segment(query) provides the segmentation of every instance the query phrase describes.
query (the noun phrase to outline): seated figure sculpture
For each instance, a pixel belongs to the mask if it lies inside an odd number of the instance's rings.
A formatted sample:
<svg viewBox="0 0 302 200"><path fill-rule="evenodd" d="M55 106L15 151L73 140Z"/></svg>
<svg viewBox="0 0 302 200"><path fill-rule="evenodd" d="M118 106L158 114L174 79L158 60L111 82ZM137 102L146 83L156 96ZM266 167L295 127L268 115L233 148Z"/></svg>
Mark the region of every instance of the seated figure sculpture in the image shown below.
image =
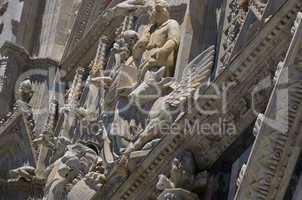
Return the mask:
<svg viewBox="0 0 302 200"><path fill-rule="evenodd" d="M150 17L150 24L146 26L140 38L133 48L133 58L137 63L141 63L139 67L140 74L139 77L140 81L144 76L146 71L150 70L155 71L164 65L166 68L166 76L173 76L177 52L180 40L180 27L178 22L174 19L170 19L170 15L168 9L168 3L164 0L154 0L152 5L148 7L148 13Z"/></svg>

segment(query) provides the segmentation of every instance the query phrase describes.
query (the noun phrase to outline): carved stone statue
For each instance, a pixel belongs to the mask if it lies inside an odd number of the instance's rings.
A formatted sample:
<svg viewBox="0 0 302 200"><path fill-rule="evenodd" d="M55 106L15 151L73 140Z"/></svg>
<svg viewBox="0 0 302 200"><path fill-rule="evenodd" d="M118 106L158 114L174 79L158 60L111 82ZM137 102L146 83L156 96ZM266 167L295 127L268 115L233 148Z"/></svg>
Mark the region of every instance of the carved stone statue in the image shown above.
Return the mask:
<svg viewBox="0 0 302 200"><path fill-rule="evenodd" d="M56 137L50 137L50 136L46 134L42 134L36 139L32 142L36 145L40 145L42 144L51 150L50 163L52 163L64 155L67 150L67 146L70 145L71 145L71 141L67 138L62 136Z"/></svg>
<svg viewBox="0 0 302 200"><path fill-rule="evenodd" d="M170 19L168 8L168 3L164 0L154 0L152 5L148 7L148 13L150 17L150 24L146 26L139 40L135 45L133 51L133 56L135 61L140 61L141 65L138 67L141 72L140 77L142 80L147 70L157 70L163 66L167 66L165 75L169 76L173 76L174 72L175 62L177 54L177 49L179 45L180 39L180 28L178 23L176 20Z"/></svg>
<svg viewBox="0 0 302 200"><path fill-rule="evenodd" d="M47 142L47 145L52 145L52 147L57 149L58 152L51 158L53 159L61 154L61 157L56 160L47 168L45 173L46 175L45 194L43 199L48 200L66 200L69 192L73 189L74 185L78 183L81 180L86 187L96 191L105 183L106 179L104 175L105 171L104 172L103 164L100 157L97 156L96 152L89 147L84 144L80 143L72 144L68 145L66 150L64 145L67 141L63 138L59 138L55 144L51 144L43 137L40 142ZM28 182L41 183L45 181L37 177L36 170L34 167L28 166L25 166L9 171L9 181L18 181L21 179ZM63 146L61 148L57 147L61 145Z"/></svg>
<svg viewBox="0 0 302 200"><path fill-rule="evenodd" d="M198 56L185 68L181 82L172 87L175 88L167 95L159 99L154 103L153 107L150 112L150 120L143 132L139 136L137 140L129 145L127 149L124 153L124 157L120 161L121 165L127 165L127 161L129 156L131 152L139 150L143 148L147 143L159 138L163 137L163 130L161 130L161 125L165 125L168 126L183 116L184 112L178 107L184 107L189 98L191 98L195 91L203 84L208 80L213 66L214 52L215 54L214 47L212 46ZM150 89L149 86L141 90L140 85L135 91L134 89L132 96L140 97L137 95L144 92L148 93ZM159 81L154 81L153 86L154 88L157 84L165 86L163 84L159 84L162 81L158 80ZM166 133L170 130L166 130L165 135Z"/></svg>
<svg viewBox="0 0 302 200"><path fill-rule="evenodd" d="M91 149L84 145L79 143L68 146L68 150L63 157L54 162L48 169L49 175L46 182L45 191L45 199L50 200L62 200L66 199L66 196L71 188L73 181L78 177L85 176L90 170L90 169L94 167L97 161L97 156L95 152Z"/></svg>
<svg viewBox="0 0 302 200"><path fill-rule="evenodd" d="M161 200L173 199L178 200L189 200L198 199L198 196L191 191L203 189L207 183L207 177L208 175L206 171L196 176L196 172L195 163L192 153L185 151L180 154L175 158L173 160L171 165L170 178L168 178L164 175L159 175L159 180L156 186L158 190L163 191L161 195L160 195L158 199Z"/></svg>
<svg viewBox="0 0 302 200"><path fill-rule="evenodd" d="M123 147L122 140L123 136L126 135L127 130L121 132L119 127L116 128L113 126L118 124L122 126L130 122L132 118L128 115L124 114L126 110L131 112L133 106L129 106L129 99L127 98L132 89L137 83L137 69L132 56L132 50L138 39L138 34L132 30L128 30L121 33L118 39L113 46L112 52L113 56L109 60L113 62L112 64L113 66L110 72L109 76L112 78L113 82L105 91L105 93L102 104L102 118L106 132L106 139L104 139L104 144L105 148L104 152L114 155L114 154L118 155ZM111 161L111 163L114 156L109 156ZM110 149L106 148L110 146ZM109 61L109 65L111 64Z"/></svg>
<svg viewBox="0 0 302 200"><path fill-rule="evenodd" d="M19 87L18 94L21 100L27 103L29 102L33 94L32 84L30 80L31 79L25 79L25 80L21 82Z"/></svg>

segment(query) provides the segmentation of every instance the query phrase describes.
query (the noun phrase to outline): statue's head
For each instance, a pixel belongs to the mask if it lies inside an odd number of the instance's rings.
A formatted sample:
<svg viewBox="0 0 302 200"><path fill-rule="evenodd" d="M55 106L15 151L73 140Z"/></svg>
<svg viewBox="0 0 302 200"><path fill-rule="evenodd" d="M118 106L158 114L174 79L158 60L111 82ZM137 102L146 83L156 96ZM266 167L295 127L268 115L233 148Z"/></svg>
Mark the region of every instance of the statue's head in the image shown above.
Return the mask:
<svg viewBox="0 0 302 200"><path fill-rule="evenodd" d="M248 10L250 0L240 0L239 3L240 8L244 10L246 13Z"/></svg>
<svg viewBox="0 0 302 200"><path fill-rule="evenodd" d="M31 81L29 78L26 78L25 80L20 83L18 91L19 93L20 98L21 96L21 100L26 101L24 102L29 102L33 94L32 82Z"/></svg>
<svg viewBox="0 0 302 200"><path fill-rule="evenodd" d="M68 148L68 152L64 155L70 155L70 154L77 157L80 163L81 164L80 169L86 171L84 172L88 173L89 169L93 167L94 167L97 162L98 158L97 154L94 149L91 148L85 144L81 142L74 144L67 147Z"/></svg>
<svg viewBox="0 0 302 200"><path fill-rule="evenodd" d="M165 0L154 0L150 6L149 5L148 14L149 14L151 23L156 24L160 24L164 22L170 18L169 12L168 9L168 5L169 5L167 1Z"/></svg>
<svg viewBox="0 0 302 200"><path fill-rule="evenodd" d="M137 41L138 41L139 37L137 32L132 30L128 30L124 32L122 32L122 37L123 37L125 42L129 45L129 48L133 48L133 47Z"/></svg>
<svg viewBox="0 0 302 200"><path fill-rule="evenodd" d="M171 166L172 164L172 171L178 171L183 173L185 172L188 174L195 174L195 170L196 171L194 158L192 153L188 151L184 151L176 156L172 161Z"/></svg>

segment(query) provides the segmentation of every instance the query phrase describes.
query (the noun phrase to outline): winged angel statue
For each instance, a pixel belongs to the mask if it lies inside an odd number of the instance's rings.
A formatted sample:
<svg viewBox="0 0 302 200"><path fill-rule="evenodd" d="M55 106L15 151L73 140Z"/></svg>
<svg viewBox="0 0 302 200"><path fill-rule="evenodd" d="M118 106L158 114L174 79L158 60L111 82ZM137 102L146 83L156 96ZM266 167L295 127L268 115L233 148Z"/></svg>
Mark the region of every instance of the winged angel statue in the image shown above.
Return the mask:
<svg viewBox="0 0 302 200"><path fill-rule="evenodd" d="M183 72L182 78L180 82L173 81L173 88L172 92L162 98L159 98L154 104L150 112L149 116L150 120L146 127L138 137L136 141L132 143L130 143L123 156L120 161L120 165L127 166L128 160L131 153L135 151L140 150L149 142L155 139L161 138L167 134L169 134L169 130L163 129L163 127L171 127L175 123L179 122L186 112L187 104L193 99L195 92L199 91L202 86L206 86L208 84L213 67L214 63L214 59L215 51L214 46L211 46L194 59L193 61L186 66Z"/></svg>

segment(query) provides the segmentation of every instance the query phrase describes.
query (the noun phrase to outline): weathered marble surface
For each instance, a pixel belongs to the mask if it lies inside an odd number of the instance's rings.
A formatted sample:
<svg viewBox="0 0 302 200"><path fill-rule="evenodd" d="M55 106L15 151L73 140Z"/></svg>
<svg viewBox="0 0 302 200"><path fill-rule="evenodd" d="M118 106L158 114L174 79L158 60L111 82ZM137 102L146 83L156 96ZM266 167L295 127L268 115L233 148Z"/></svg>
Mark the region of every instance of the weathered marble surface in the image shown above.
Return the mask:
<svg viewBox="0 0 302 200"><path fill-rule="evenodd" d="M257 198L274 199L283 199L292 173L301 150L300 145L301 136L299 135L300 125L300 121L301 81L302 75L300 71L301 67L297 60L300 56L301 52L301 46L302 26L301 21L302 17L302 13L298 13L294 29L295 32L279 75L262 122L248 162L246 171L237 193L236 199L253 199ZM281 83L288 86L281 89Z"/></svg>
<svg viewBox="0 0 302 200"><path fill-rule="evenodd" d="M290 179L298 157L300 138L296 133L300 126L299 110L300 68L293 68L290 63L301 64L300 47L300 21L291 29L296 14L302 7L300 0L265 0L213 1L194 2L157 0L151 1L135 0L104 2L97 6L97 0L62 2L58 0L47 0L44 14L36 14L45 17L41 29L41 36L34 38L41 41L41 48L27 36L23 41L30 54L20 48L8 43L0 50L9 59L3 58L3 67L10 71L8 85L3 91L7 96L0 96L4 103L11 104L15 93L22 110L15 110L0 120L0 136L5 138L0 152L12 152L16 146L10 147L10 141L6 134L13 132L15 143L23 145L25 157L31 160L28 164L9 159L10 180L0 180L0 186L15 185L16 190L25 182L35 187L28 191L28 196L41 198L41 189L44 183L44 199L54 200L59 199L106 199L115 200L154 199L165 200L172 199L187 200L210 199L226 193L229 188L234 192L237 183L239 187L237 199L254 199L245 193L281 200L288 186L297 184ZM43 98L43 85L48 85L47 81L38 82L34 76L24 79L19 90L13 92L14 80L27 69L56 69L57 63L47 59L31 58L32 52L39 52L45 56L61 58L72 20L75 22L61 61L61 67L56 71L54 80L47 80L59 85L66 80L72 80L63 91L52 91L61 96L60 102L52 94L44 116L33 114L31 105L41 99L48 99L47 95ZM286 149L279 154L270 149L281 145L284 140L283 128L278 126L280 134L264 139L270 131L266 118L275 112L282 115L286 104L284 95L280 104L282 110L274 109L275 93L285 73L284 69L289 69L288 78L295 81L289 88L289 121L290 126ZM257 137L248 165L233 166L231 183L227 183L232 164L252 141L253 134ZM266 173L267 165L270 169L264 187L275 188L267 190L258 182L260 190L248 187L251 180ZM275 160L282 157L282 161L276 163L281 165L274 175L274 166L266 163L267 155L261 156L265 148ZM220 180L218 175L222 170L226 174L221 183L226 182L227 189L215 189ZM77 19L72 18L74 9L80 11ZM214 125L219 129L207 129L202 125ZM129 73L131 81L122 76L124 72ZM296 33L290 46L291 32ZM23 161L23 153L15 157ZM115 129L114 124L122 126L120 130ZM249 140L244 146L237 143ZM262 114L269 102L267 113ZM256 125L253 132L252 127L257 117ZM66 72L63 80L60 71ZM35 0L33 7L36 12L37 5ZM284 118L278 118L277 122L283 122ZM6 190L9 198L12 190ZM280 135L281 141L273 140ZM25 137L20 143L19 136ZM161 127L162 122L169 126ZM36 190L36 195L29 193ZM195 56L191 63L186 64ZM149 21L145 15L150 15ZM23 26L21 32L27 29ZM257 165L260 159L262 165ZM193 109L189 106L194 103Z"/></svg>

